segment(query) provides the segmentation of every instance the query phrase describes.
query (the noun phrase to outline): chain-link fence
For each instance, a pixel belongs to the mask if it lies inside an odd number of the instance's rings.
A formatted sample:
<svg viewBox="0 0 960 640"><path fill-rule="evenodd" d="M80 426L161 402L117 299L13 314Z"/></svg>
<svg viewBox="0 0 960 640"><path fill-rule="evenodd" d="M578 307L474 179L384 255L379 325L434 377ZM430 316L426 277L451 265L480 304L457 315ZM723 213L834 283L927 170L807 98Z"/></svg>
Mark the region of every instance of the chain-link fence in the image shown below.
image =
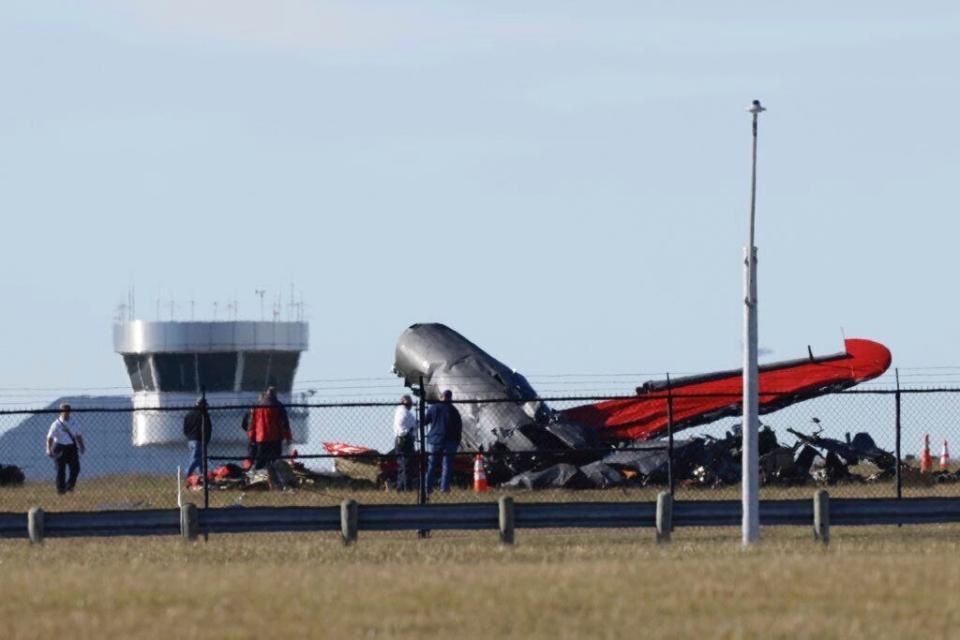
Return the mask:
<svg viewBox="0 0 960 640"><path fill-rule="evenodd" d="M569 409L630 398L583 397L454 401L466 428L458 446L444 448L429 443L430 426L414 429L409 445L398 448L393 426L396 403L374 402L290 405L285 409L292 429L292 443L250 442L250 407L209 407L212 437L206 449L206 469L191 469L191 451L182 435L186 409L138 409L74 404L71 424L85 445L74 490L58 492L55 460L47 454L47 436L58 409L0 412L0 512L22 512L38 504L48 511L130 509L175 507L180 500L214 508L238 505L335 505L350 496L362 503L401 503L493 501L506 493L525 501L602 501L653 500L658 492L672 487L677 500L738 498L741 444L738 417L725 417L691 427L672 419L672 403L682 402L684 396L664 394L651 424L655 439L633 440L612 437L603 426L570 428ZM942 450L954 441L960 447L960 389L846 391L799 402L763 416L760 438L761 498L808 498L814 486L830 485L832 495L843 497L918 496L960 496L958 465ZM134 421L142 421L137 432L166 434L145 445L132 438ZM425 415L430 408L414 401L413 416ZM930 460L924 456L924 437L930 437ZM449 488L442 487L445 463L449 468ZM735 407L741 398L730 396L724 406ZM527 424L519 424L517 416L528 415Z"/></svg>

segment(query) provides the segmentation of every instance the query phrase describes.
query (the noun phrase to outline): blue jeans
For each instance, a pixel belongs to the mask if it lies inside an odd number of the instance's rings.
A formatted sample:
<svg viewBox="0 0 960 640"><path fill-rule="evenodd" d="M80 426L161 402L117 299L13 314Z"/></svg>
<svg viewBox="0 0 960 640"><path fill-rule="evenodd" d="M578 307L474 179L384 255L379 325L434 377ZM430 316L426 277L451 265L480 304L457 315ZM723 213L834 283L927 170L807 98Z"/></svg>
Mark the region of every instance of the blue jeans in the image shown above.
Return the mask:
<svg viewBox="0 0 960 640"><path fill-rule="evenodd" d="M202 470L202 447L200 441L190 441L188 442L190 453L189 463L187 468L186 475L188 477L193 474L195 470L198 471Z"/></svg>
<svg viewBox="0 0 960 640"><path fill-rule="evenodd" d="M442 471L440 481L440 490L447 493L450 489L450 485L453 469L454 458L459 446L459 443L454 443L432 444L428 443L427 448L429 455L426 476L427 490L432 492L434 485L434 471L440 465L442 460Z"/></svg>

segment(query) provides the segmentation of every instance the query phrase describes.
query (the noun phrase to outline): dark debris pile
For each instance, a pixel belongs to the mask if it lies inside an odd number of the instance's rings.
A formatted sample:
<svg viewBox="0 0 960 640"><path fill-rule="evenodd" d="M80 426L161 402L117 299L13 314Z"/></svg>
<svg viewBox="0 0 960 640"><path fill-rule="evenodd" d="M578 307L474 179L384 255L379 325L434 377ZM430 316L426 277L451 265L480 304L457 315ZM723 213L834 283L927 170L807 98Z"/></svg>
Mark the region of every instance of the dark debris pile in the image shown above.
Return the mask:
<svg viewBox="0 0 960 640"><path fill-rule="evenodd" d="M669 479L669 454L665 440L627 442L615 447L521 452L494 449L483 456L490 485L534 490L551 488L582 489L634 486L666 486ZM762 485L796 486L808 484L827 485L883 481L895 477L896 459L892 453L879 448L868 433L861 432L842 440L824 437L817 420L812 434L787 428L795 440L792 444L781 443L772 427L764 426L759 434L760 480ZM701 436L674 441L673 457L674 482L679 486L714 487L738 484L741 480L742 437L738 425L721 437ZM470 461L464 458L456 464L455 480L464 487L470 484ZM396 473L395 465L380 463L377 482L390 485ZM411 465L409 477L416 477L416 469Z"/></svg>

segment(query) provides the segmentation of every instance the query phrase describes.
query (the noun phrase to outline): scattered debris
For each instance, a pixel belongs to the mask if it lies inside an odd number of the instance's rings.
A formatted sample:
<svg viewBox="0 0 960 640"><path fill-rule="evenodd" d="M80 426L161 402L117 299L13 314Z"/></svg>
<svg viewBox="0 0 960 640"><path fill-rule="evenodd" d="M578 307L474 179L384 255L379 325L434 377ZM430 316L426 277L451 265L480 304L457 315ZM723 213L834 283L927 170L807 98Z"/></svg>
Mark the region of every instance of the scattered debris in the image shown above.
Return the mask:
<svg viewBox="0 0 960 640"><path fill-rule="evenodd" d="M372 488L378 485L376 474L374 478L349 476L339 473L326 473L308 469L302 462L287 460L276 460L265 468L244 470L235 464L228 464L208 472L207 479L210 489L219 490L263 491L274 490L319 490L331 488ZM187 489L202 490L203 482L199 474L193 474L186 479Z"/></svg>
<svg viewBox="0 0 960 640"><path fill-rule="evenodd" d="M25 480L25 475L20 467L13 465L4 465L0 464L0 486L19 486L23 484Z"/></svg>
<svg viewBox="0 0 960 640"><path fill-rule="evenodd" d="M669 482L670 457L665 440L642 440L613 446L569 449L558 448L552 441L537 442L539 448L525 452L512 451L499 444L483 456L490 486L533 489L559 488L572 489L599 489L622 486L663 486ZM896 474L896 460L893 454L878 447L870 435L862 432L841 440L823 436L819 421L814 418L815 430L810 434L787 428L797 440L792 444L780 443L773 428L763 425L758 440L761 485L788 486L888 481ZM741 479L742 436L740 425L735 425L721 437L705 436L675 440L672 469L674 481L684 486L711 487L738 484ZM333 443L325 445L327 450L343 457L335 459L335 469L351 477L391 487L397 471L394 453L381 454L371 449ZM468 487L472 469L470 456L460 455L455 462L455 484ZM960 473L928 474L916 481L904 471L905 482L960 482ZM415 456L409 456L410 477L417 478Z"/></svg>

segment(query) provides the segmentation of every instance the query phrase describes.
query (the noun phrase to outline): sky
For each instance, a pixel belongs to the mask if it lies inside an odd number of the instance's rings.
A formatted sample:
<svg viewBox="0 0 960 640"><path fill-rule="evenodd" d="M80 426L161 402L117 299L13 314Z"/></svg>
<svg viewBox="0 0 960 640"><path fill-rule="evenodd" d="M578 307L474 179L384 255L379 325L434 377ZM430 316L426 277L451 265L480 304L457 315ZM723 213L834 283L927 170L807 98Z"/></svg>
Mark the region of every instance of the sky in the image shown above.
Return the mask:
<svg viewBox="0 0 960 640"><path fill-rule="evenodd" d="M396 338L412 322L444 322L530 377L627 374L631 384L663 372L697 372L738 367L741 358L742 276L750 185L750 101L758 97L769 108L760 121L757 221L761 347L766 361L840 351L842 335L875 339L891 348L895 363L927 382L937 366L960 367L958 222L960 9L953 3L835 2L538 2L231 0L5 0L0 6L0 206L5 232L0 257L0 401L26 402L28 392L129 387L121 360L112 350L111 325L132 287L141 318L179 319L220 317L235 299L239 318L259 319L258 289L267 290L267 306L294 287L305 303L312 339L297 376L301 386L322 387L343 379L388 379Z"/></svg>

